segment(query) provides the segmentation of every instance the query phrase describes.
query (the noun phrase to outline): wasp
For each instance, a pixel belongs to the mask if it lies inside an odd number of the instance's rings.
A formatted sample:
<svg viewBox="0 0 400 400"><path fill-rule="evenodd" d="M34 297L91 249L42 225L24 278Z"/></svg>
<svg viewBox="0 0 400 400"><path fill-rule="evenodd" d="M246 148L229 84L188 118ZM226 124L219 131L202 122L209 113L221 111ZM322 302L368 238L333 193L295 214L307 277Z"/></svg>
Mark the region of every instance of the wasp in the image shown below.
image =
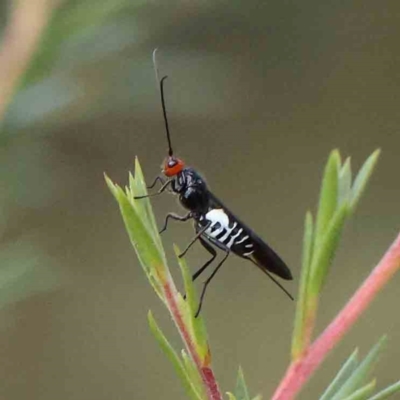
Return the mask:
<svg viewBox="0 0 400 400"><path fill-rule="evenodd" d="M195 280L213 263L217 256L216 247L224 252L224 256L216 265L213 271L204 283L201 294L196 316L200 313L207 287L220 268L232 253L253 263L271 279L293 300L293 298L286 290L270 273L288 281L292 279L291 271L277 253L251 229L245 224L209 190L208 186L203 178L194 168L187 166L183 160L175 156L172 147L164 96L164 83L168 76L158 79L158 74L155 56L156 49L152 55L161 96L161 102L165 125L168 148L168 155L163 164L162 175L156 177L148 189L154 188L158 182L162 185L157 191L145 196L137 196L136 199L160 195L168 189L178 196L180 204L188 211L185 215L178 215L174 213L168 213L160 233L165 231L170 220L183 222L192 220L194 224L195 235L186 247L179 257L183 257L195 242L199 242L212 257L205 264L193 274L192 279Z"/></svg>

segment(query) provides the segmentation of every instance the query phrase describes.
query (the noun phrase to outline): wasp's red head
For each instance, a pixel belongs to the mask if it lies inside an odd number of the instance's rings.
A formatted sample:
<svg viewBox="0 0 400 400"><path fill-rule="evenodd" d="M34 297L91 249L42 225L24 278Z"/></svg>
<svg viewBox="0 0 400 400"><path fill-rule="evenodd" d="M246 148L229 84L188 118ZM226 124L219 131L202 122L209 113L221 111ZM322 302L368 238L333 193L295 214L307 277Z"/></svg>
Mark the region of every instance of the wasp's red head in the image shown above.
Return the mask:
<svg viewBox="0 0 400 400"><path fill-rule="evenodd" d="M164 163L163 172L167 177L171 177L176 175L180 173L183 169L185 165L183 161L181 159L171 156L169 156L165 161Z"/></svg>

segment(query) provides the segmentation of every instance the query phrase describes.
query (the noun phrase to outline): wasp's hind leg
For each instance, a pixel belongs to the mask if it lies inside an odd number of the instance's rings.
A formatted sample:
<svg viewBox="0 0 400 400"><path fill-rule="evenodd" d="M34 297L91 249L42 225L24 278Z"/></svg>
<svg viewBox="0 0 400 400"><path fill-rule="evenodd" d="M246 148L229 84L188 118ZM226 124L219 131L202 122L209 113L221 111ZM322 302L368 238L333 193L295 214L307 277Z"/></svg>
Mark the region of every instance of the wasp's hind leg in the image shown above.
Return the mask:
<svg viewBox="0 0 400 400"><path fill-rule="evenodd" d="M227 251L225 256L224 257L218 264L212 273L207 279L204 283L202 291L200 296L200 300L197 312L196 311L195 317L197 318L200 313L202 306L207 287L220 268L226 260L228 257L231 251Z"/></svg>
<svg viewBox="0 0 400 400"><path fill-rule="evenodd" d="M211 246L208 242L201 237L200 236L199 240L203 247L210 253L212 257L200 268L192 275L192 281L194 282L205 270L215 259L217 255L215 248ZM186 299L186 293L182 298Z"/></svg>
<svg viewBox="0 0 400 400"><path fill-rule="evenodd" d="M192 218L193 218L192 213L190 212L186 215L182 216L172 213L168 213L165 219L164 225L162 229L159 232L160 234L164 232L167 228L168 224L168 220L171 219L178 221L184 222Z"/></svg>
<svg viewBox="0 0 400 400"><path fill-rule="evenodd" d="M165 182L159 177L158 176L150 187L154 187L154 186L158 180L159 180L162 182L164 182L158 191L153 193L141 196L135 196L134 199L139 199L156 196L164 192L172 182L172 180L168 180ZM158 177L159 179L157 179Z"/></svg>
<svg viewBox="0 0 400 400"><path fill-rule="evenodd" d="M201 237L200 236L199 240L203 247L210 253L212 257L200 268L194 273L192 277L192 281L195 281L205 270L215 259L217 255L215 248L211 246L208 242Z"/></svg>

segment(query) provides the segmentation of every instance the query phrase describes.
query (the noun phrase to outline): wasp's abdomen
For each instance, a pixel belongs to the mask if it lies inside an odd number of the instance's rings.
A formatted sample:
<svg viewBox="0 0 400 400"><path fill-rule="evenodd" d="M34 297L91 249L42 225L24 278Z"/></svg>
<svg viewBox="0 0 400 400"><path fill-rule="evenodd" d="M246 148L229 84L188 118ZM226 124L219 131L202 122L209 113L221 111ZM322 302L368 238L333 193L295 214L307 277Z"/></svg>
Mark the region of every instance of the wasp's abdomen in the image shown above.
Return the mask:
<svg viewBox="0 0 400 400"><path fill-rule="evenodd" d="M223 208L215 208L196 218L196 230L198 231L208 226L203 235L212 243L221 249L227 251L231 251L241 257L252 260L262 271L269 271L284 279L293 279L290 270L277 254L264 242L249 229L223 210Z"/></svg>
<svg viewBox="0 0 400 400"><path fill-rule="evenodd" d="M241 256L251 256L254 251L250 236L246 234L246 230L235 220L230 220L229 216L225 213L223 209L212 209L198 220L199 228L205 227L209 223L210 225L203 234L212 242L223 249L228 249Z"/></svg>

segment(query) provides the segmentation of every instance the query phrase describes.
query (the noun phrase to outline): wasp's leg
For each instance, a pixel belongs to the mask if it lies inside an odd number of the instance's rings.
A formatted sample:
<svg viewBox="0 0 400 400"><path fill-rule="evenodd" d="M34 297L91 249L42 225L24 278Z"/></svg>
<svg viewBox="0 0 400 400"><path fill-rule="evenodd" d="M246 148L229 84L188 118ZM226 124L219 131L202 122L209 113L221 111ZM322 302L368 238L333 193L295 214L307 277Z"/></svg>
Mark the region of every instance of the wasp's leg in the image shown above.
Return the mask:
<svg viewBox="0 0 400 400"><path fill-rule="evenodd" d="M205 270L215 259L217 255L215 248L211 246L208 242L201 237L199 239L200 242L203 246L212 256L207 262L192 275L192 281L194 282ZM186 293L182 298L186 299Z"/></svg>
<svg viewBox="0 0 400 400"><path fill-rule="evenodd" d="M187 246L185 250L178 256L180 258L184 256L192 245L198 240L203 233L207 230L211 223L211 221L208 221L206 225L198 231L196 235L190 242Z"/></svg>
<svg viewBox="0 0 400 400"><path fill-rule="evenodd" d="M187 215L183 216L178 215L173 213L168 213L165 219L164 225L162 229L159 232L160 234L164 232L167 228L169 218L177 221L181 221L183 222L193 218L192 214L190 211Z"/></svg>
<svg viewBox="0 0 400 400"><path fill-rule="evenodd" d="M195 281L209 265L213 262L217 255L215 248L211 246L208 242L201 237L200 236L199 240L203 247L210 253L212 257L198 270L194 273L192 277L192 281Z"/></svg>
<svg viewBox="0 0 400 400"><path fill-rule="evenodd" d="M160 194L166 190L170 184L171 184L172 180L168 180L162 185L158 191L147 195L139 196L135 196L134 199L139 199L156 196Z"/></svg>
<svg viewBox="0 0 400 400"><path fill-rule="evenodd" d="M220 268L226 260L228 257L231 251L227 251L226 254L222 260L221 260L212 273L207 279L204 284L203 287L200 298L200 300L197 312L196 311L195 317L197 318L200 313L202 306L207 287Z"/></svg>

